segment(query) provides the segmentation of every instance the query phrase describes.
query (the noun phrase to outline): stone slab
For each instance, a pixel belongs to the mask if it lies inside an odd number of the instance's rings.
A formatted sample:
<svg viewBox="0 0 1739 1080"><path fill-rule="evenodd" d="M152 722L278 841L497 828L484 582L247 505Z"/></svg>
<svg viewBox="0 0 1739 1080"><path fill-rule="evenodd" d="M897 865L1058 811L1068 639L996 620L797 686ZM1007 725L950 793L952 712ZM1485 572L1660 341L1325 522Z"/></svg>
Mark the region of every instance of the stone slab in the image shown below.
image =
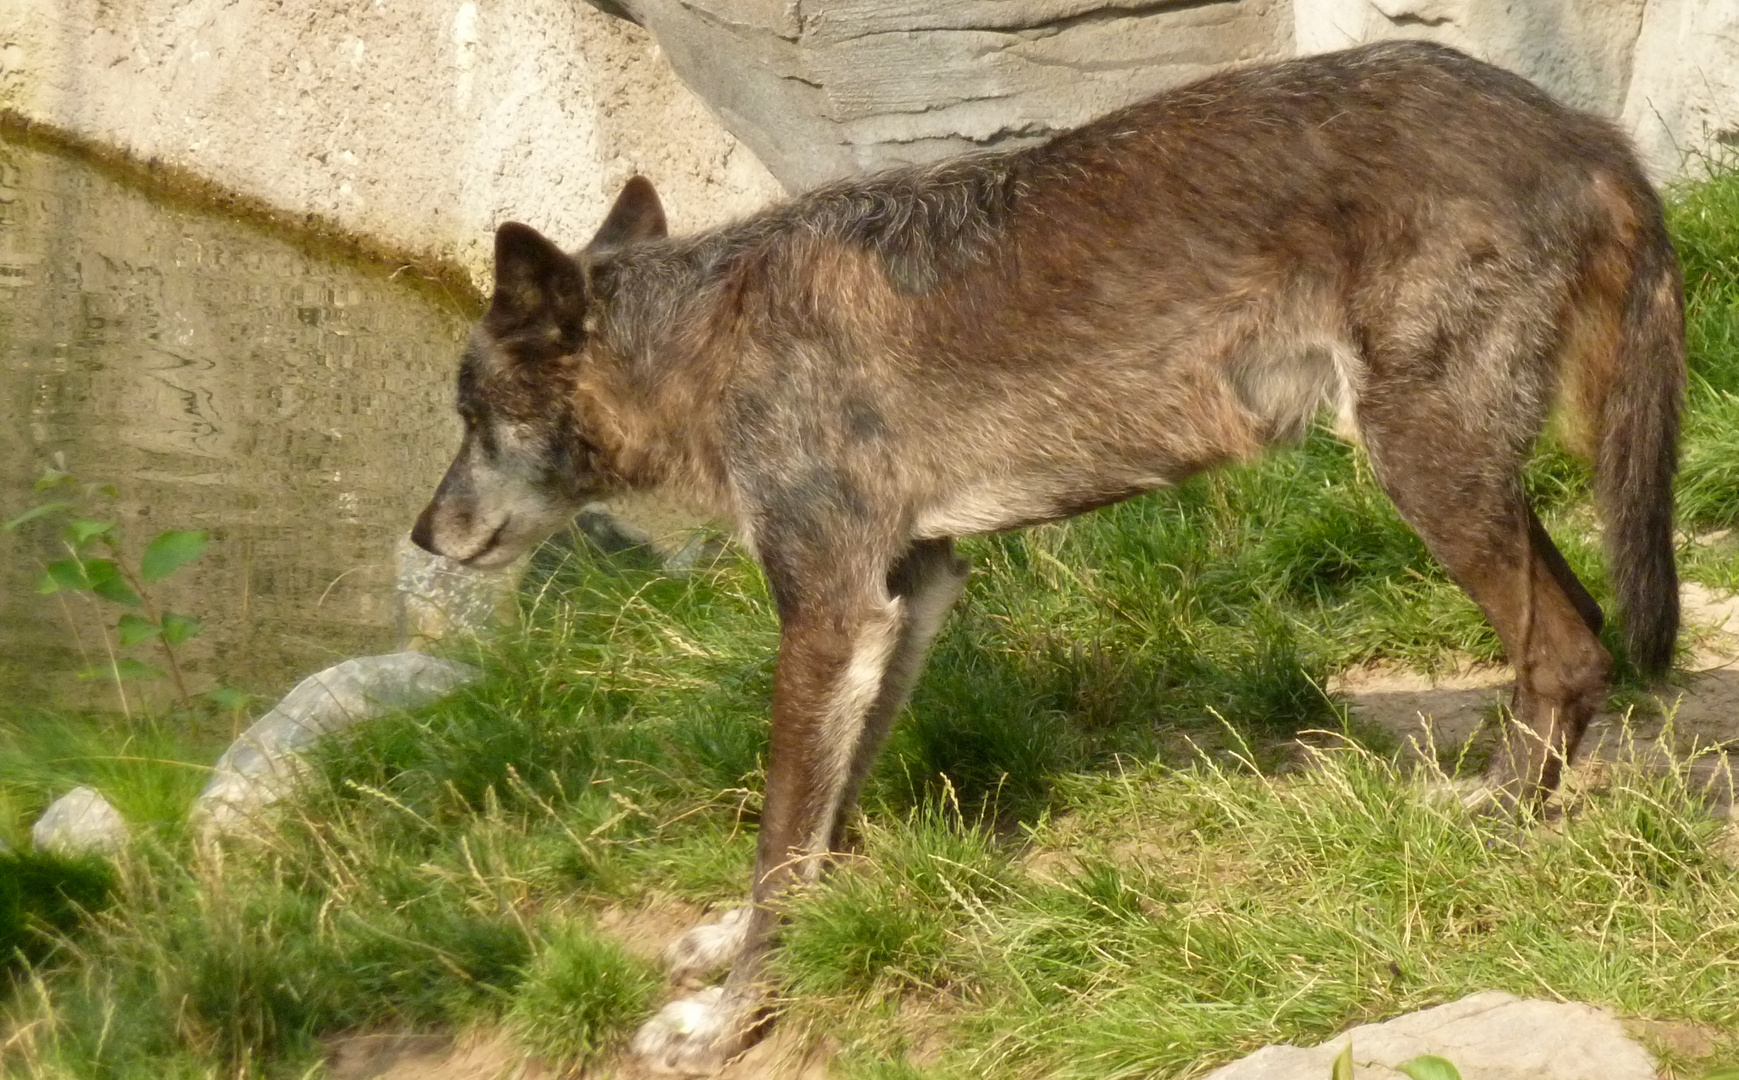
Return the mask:
<svg viewBox="0 0 1739 1080"><path fill-rule="evenodd" d="M1328 1080L1335 1057L1351 1040L1356 1080L1404 1080L1396 1067L1421 1055L1437 1055L1456 1065L1464 1080L1656 1080L1656 1065L1650 1053L1626 1034L1622 1024L1608 1013L1585 1004L1522 999L1500 992L1486 992L1375 1024L1356 1027L1314 1048L1273 1045L1210 1073L1205 1080Z"/></svg>
<svg viewBox="0 0 1739 1080"><path fill-rule="evenodd" d="M305 769L303 754L321 739L394 709L416 707L442 697L475 678L478 672L466 665L412 651L348 660L303 679L280 703L252 724L218 759L211 778L190 810L190 818L205 836L238 832L263 810L286 795Z"/></svg>

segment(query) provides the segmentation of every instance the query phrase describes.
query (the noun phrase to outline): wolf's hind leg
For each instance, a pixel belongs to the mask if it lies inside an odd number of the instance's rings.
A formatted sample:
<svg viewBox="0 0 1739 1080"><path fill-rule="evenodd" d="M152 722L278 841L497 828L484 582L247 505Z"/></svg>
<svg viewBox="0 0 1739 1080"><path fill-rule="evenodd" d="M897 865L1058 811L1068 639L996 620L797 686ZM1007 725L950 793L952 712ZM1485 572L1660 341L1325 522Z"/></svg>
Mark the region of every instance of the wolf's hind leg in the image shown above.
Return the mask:
<svg viewBox="0 0 1739 1080"><path fill-rule="evenodd" d="M1498 635L1517 674L1510 726L1487 774L1502 802L1512 807L1535 804L1554 789L1604 693L1613 663L1597 637L1600 610L1571 571L1524 499L1520 481L1521 453L1504 449L1504 439L1468 423L1469 411L1446 396L1414 387L1404 397L1373 394L1361 404L1360 423L1376 475L1404 518L1448 572L1482 609Z"/></svg>
<svg viewBox="0 0 1739 1080"><path fill-rule="evenodd" d="M749 927L749 907L738 907L724 912L719 918L696 925L668 946L661 955L661 961L673 979L679 981L706 976L730 966L742 950Z"/></svg>

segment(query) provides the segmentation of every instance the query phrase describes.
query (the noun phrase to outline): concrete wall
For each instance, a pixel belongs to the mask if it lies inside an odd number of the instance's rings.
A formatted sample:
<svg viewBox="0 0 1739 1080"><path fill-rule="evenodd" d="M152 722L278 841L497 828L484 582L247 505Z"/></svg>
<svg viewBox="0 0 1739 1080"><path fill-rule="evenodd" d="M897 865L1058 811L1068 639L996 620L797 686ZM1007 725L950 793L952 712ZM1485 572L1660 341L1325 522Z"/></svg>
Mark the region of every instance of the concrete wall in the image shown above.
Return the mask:
<svg viewBox="0 0 1739 1080"><path fill-rule="evenodd" d="M345 4L274 0L0 0L0 108L145 160L160 161L292 214L312 214L405 253L456 263L486 287L490 234L500 219L524 219L574 247L588 238L622 179L642 171L662 189L675 227L696 228L754 209L780 193L779 184L672 74L652 39L638 27L571 0L374 0Z"/></svg>
<svg viewBox="0 0 1739 1080"><path fill-rule="evenodd" d="M1690 155L1739 143L1739 0L927 0L593 0L649 30L576 0L0 0L0 108L139 158L159 161L291 214L307 215L422 258L452 262L486 286L489 232L500 219L525 219L572 245L583 243L622 178L643 171L660 186L677 229L697 228L754 209L789 189L870 167L1031 140L1214 68L1394 37L1432 37L1519 71L1568 101L1622 120L1660 178L1678 174Z"/></svg>

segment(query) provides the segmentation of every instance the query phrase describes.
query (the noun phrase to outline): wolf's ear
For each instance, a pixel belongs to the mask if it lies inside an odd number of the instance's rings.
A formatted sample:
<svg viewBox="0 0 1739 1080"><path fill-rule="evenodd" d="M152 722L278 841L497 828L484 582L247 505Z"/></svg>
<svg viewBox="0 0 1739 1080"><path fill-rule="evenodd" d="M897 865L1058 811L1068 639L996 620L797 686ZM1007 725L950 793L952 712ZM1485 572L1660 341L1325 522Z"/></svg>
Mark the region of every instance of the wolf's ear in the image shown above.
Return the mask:
<svg viewBox="0 0 1739 1080"><path fill-rule="evenodd" d="M667 235L667 223L661 204L651 182L644 177L636 175L627 181L602 225L587 247L588 251L614 248L640 241L662 238Z"/></svg>
<svg viewBox="0 0 1739 1080"><path fill-rule="evenodd" d="M582 337L585 308L584 275L579 263L530 226L510 221L498 227L495 238L495 287L485 323L497 335L541 333L550 337L566 351L577 348Z"/></svg>

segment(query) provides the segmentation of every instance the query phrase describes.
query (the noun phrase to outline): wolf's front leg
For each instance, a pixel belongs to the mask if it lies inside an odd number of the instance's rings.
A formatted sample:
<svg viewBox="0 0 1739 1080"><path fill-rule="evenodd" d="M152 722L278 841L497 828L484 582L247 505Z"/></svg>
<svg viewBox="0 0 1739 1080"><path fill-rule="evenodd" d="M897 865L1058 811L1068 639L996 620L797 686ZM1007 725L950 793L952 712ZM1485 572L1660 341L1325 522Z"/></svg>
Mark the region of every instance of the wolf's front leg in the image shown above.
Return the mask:
<svg viewBox="0 0 1739 1080"><path fill-rule="evenodd" d="M903 600L881 593L849 601L820 602L808 595L802 603L782 604L782 628L775 680L768 773L749 908L718 927L721 947L736 947L736 959L724 985L669 1004L638 1032L633 1049L656 1069L699 1075L716 1071L757 1037L765 991L764 958L778 923L782 895L795 881L812 880L821 871L842 800L849 786L866 718L876 700L902 630Z"/></svg>

